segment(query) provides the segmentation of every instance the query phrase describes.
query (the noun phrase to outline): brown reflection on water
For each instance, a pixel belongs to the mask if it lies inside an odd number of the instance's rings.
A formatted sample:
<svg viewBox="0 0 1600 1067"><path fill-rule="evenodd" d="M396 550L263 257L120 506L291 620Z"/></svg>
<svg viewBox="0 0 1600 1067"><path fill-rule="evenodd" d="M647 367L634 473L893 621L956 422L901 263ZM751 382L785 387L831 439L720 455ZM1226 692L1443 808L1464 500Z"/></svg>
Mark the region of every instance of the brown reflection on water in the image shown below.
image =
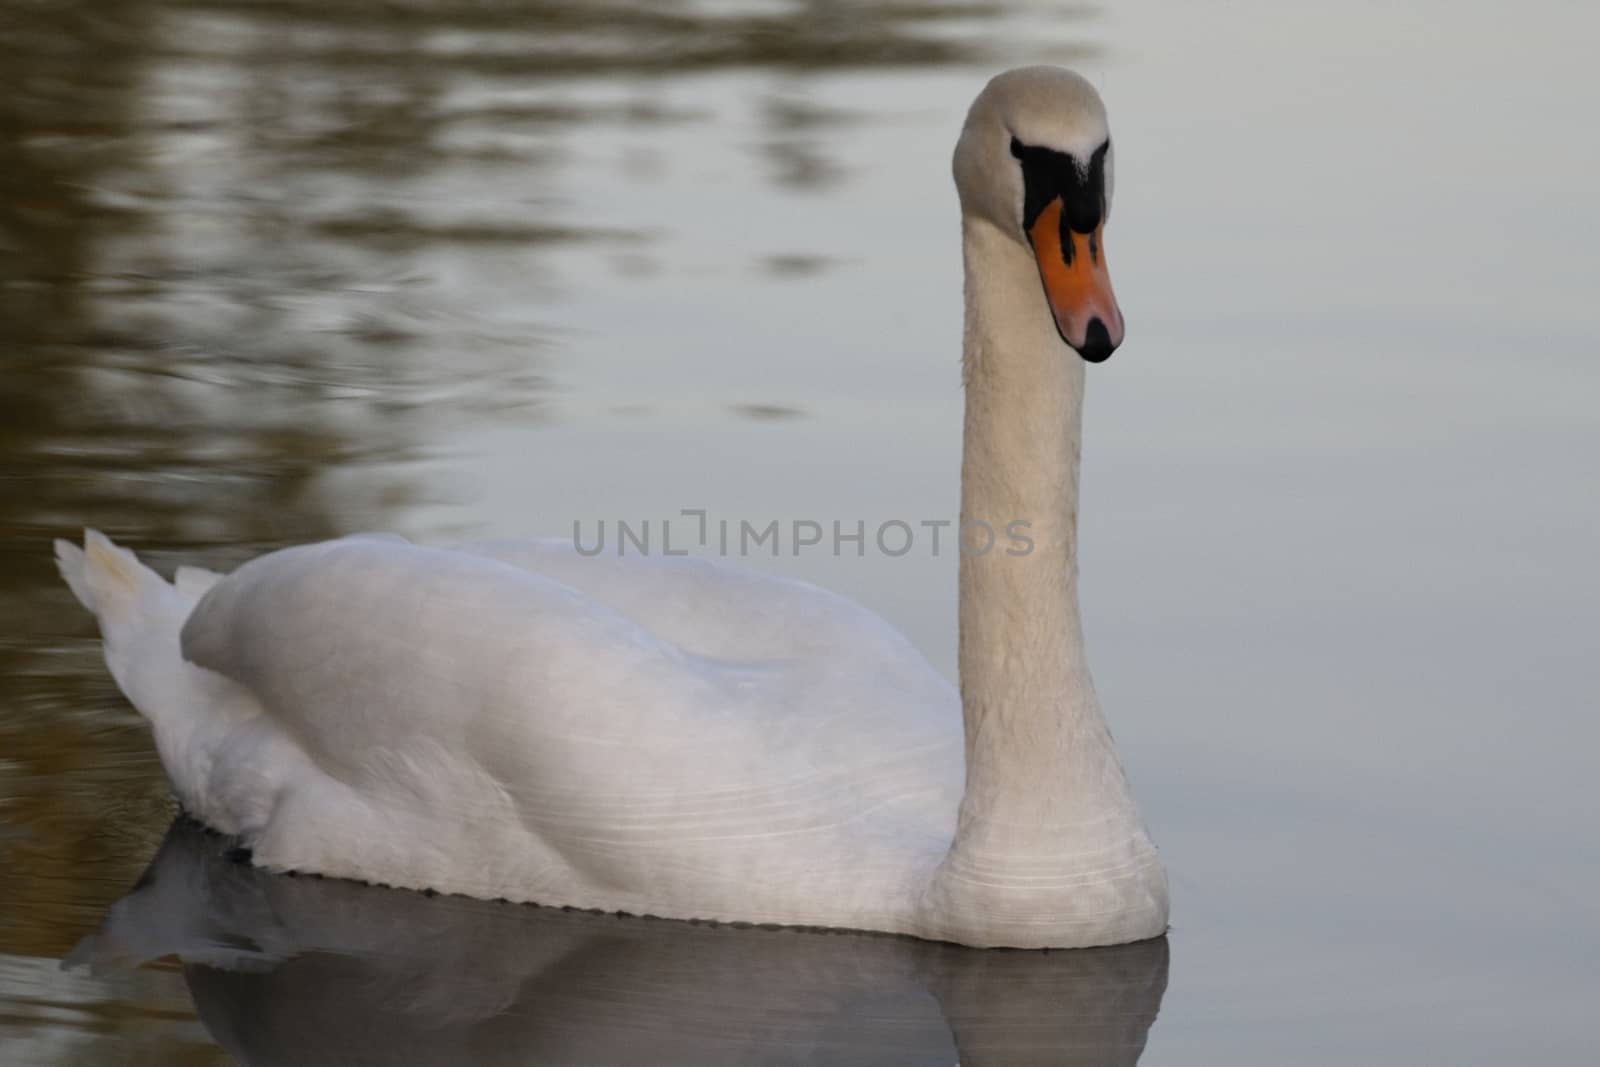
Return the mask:
<svg viewBox="0 0 1600 1067"><path fill-rule="evenodd" d="M782 70L928 65L983 58L974 42L931 35L925 31L942 22L991 20L1005 9L996 4L900 0L800 0L788 3L695 4L669 1L646 5L630 0L514 0L493 4L461 2L386 4L379 19L363 0L195 0L189 4L179 1L169 7L284 28L262 58L286 68L303 63L349 70L386 70L399 61L441 69L513 77L586 76L660 71L675 73L740 66ZM171 45L178 54L191 54L191 41Z"/></svg>
<svg viewBox="0 0 1600 1067"><path fill-rule="evenodd" d="M405 529L413 506L450 495L440 435L467 419L541 419L552 404L548 336L537 322L574 250L597 248L619 278L672 269L653 249L654 233L572 215L563 187L583 179L583 133L608 126L641 133L625 164L645 183L672 159L674 130L719 120L715 110L654 100L658 79L725 68L763 77L755 172L773 185L828 196L850 176L829 151L827 131L861 116L813 106L807 86L834 71L995 61L1007 48L993 3L828 3L440 2L373 5L363 0L0 0L0 611L0 957L60 957L143 868L171 813L166 788L143 726L106 677L88 619L55 577L48 542L92 522L169 570L179 559L224 568L270 548L377 525ZM127 983L77 990L84 1007L56 1010L52 993L18 994L32 979L0 971L0 1030L74 1032L54 1062L103 1062L95 1042L115 1038L118 1062L143 1062L133 1035L163 1034L157 994ZM211 1061L187 1036L168 1034L153 1045L149 1062ZM795 278L829 269L828 259L775 256L766 269ZM527 279L514 302L472 274L484 262L496 278ZM793 415L779 397L737 411L757 420ZM624 89L622 101L588 99L596 85ZM123 996L146 1007L110 1009Z"/></svg>

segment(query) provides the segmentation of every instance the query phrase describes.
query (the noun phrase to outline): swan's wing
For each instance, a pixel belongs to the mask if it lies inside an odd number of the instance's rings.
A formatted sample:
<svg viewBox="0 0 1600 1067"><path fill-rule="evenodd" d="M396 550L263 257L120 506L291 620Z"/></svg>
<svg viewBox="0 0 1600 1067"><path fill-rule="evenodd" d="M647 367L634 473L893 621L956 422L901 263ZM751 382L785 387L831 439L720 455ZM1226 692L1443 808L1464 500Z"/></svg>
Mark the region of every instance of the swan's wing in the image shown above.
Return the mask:
<svg viewBox="0 0 1600 1067"><path fill-rule="evenodd" d="M184 656L241 684L260 702L272 748L257 727L217 757L213 780L233 766L268 782L256 791L265 820L240 819L262 863L469 893L684 916L757 914L756 889L770 897L812 884L801 920L847 925L834 905L900 899L878 883L913 880L947 845L960 787L961 730L955 694L918 657L880 656L830 637L833 654L741 659L697 656L567 583L476 553L365 539L349 539L275 552L216 582L183 626ZM698 599L675 608L685 619L717 611Z"/></svg>
<svg viewBox="0 0 1600 1067"><path fill-rule="evenodd" d="M245 686L277 725L321 768L349 781L385 775L384 761L406 756L396 748L426 744L481 762L499 777L522 782L560 750L560 765L542 768L557 780L600 782L628 767L610 748L650 749L659 761L681 756L703 763L707 743L731 754L745 748L770 760L825 760L833 747L815 719L836 719L841 743L947 735L957 724L954 692L899 633L862 607L811 586L690 560L566 560L538 545L523 552L425 548L402 541L359 537L288 549L252 561L211 587L182 628L183 656ZM774 732L801 734L821 751L787 754L773 748ZM707 772L771 777L782 768L736 764ZM674 769L659 763L645 777L657 779Z"/></svg>

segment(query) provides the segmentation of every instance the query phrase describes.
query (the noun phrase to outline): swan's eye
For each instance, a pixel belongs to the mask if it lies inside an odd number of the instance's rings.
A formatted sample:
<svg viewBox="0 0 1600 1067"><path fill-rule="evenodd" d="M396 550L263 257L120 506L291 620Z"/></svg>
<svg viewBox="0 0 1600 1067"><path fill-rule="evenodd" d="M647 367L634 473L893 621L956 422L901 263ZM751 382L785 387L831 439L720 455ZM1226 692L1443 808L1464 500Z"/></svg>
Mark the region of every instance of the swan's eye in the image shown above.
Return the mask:
<svg viewBox="0 0 1600 1067"><path fill-rule="evenodd" d="M1109 139L1095 149L1085 165L1071 154L1049 148L1027 145L1013 135L1009 149L1022 168L1025 192L1022 225L1024 231L1030 231L1044 209L1055 200L1061 200L1063 237L1068 231L1087 234L1095 232L1103 219L1105 204L1105 163L1109 148Z"/></svg>

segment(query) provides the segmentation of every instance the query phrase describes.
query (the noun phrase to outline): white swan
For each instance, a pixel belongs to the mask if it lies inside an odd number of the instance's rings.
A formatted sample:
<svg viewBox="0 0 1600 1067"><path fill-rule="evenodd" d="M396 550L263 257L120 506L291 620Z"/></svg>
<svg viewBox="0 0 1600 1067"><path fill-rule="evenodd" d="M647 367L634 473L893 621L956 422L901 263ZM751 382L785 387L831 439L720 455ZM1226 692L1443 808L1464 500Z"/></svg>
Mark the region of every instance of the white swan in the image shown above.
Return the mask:
<svg viewBox="0 0 1600 1067"><path fill-rule="evenodd" d="M271 553L224 577L184 567L171 585L92 530L83 548L56 542L63 577L99 621L108 665L122 690L148 720L175 792L194 817L247 843L258 865L448 892L659 916L887 931L978 946L1077 947L1158 937L1167 924L1166 877L1132 799L1084 665L1074 556L1083 362L1105 359L1122 337L1099 239L1112 188L1108 131L1101 101L1088 82L1065 70L1035 66L998 75L975 100L955 151L966 273L963 521L1031 522L1032 553L967 555L960 560L960 698L900 634L860 606L814 587L691 558L581 558L569 542L484 543L443 549L365 535Z"/></svg>

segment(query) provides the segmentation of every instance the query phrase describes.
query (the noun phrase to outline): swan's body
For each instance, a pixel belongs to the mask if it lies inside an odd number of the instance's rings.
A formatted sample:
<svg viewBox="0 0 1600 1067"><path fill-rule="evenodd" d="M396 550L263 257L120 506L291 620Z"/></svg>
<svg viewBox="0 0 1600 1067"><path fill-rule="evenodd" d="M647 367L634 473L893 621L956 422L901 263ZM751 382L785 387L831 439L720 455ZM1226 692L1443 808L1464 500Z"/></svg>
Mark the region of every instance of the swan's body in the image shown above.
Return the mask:
<svg viewBox="0 0 1600 1067"><path fill-rule="evenodd" d="M184 570L171 586L101 536L57 548L66 580L100 621L108 662L121 688L149 719L177 795L197 818L248 841L259 864L418 888L659 916L880 930L977 945L1073 947L1157 937L1166 928L1166 882L1118 764L1083 663L1075 568L1077 455L1084 366L1061 342L1103 359L1122 332L1111 297L1028 252L1057 234L1036 182L1064 182L1054 203L1072 264L1067 214L1096 197L1094 243L1108 193L1089 170L1042 170L1015 146L1049 145L1052 159L1105 159L1104 113L1088 84L1063 70L1033 68L998 77L973 106L956 157L968 278L963 518L999 528L1023 520L1035 549L1022 557L997 550L961 559L961 697L890 626L857 605L813 587L686 558L586 558L558 541L422 548L391 537L358 537L271 553L224 577Z"/></svg>

